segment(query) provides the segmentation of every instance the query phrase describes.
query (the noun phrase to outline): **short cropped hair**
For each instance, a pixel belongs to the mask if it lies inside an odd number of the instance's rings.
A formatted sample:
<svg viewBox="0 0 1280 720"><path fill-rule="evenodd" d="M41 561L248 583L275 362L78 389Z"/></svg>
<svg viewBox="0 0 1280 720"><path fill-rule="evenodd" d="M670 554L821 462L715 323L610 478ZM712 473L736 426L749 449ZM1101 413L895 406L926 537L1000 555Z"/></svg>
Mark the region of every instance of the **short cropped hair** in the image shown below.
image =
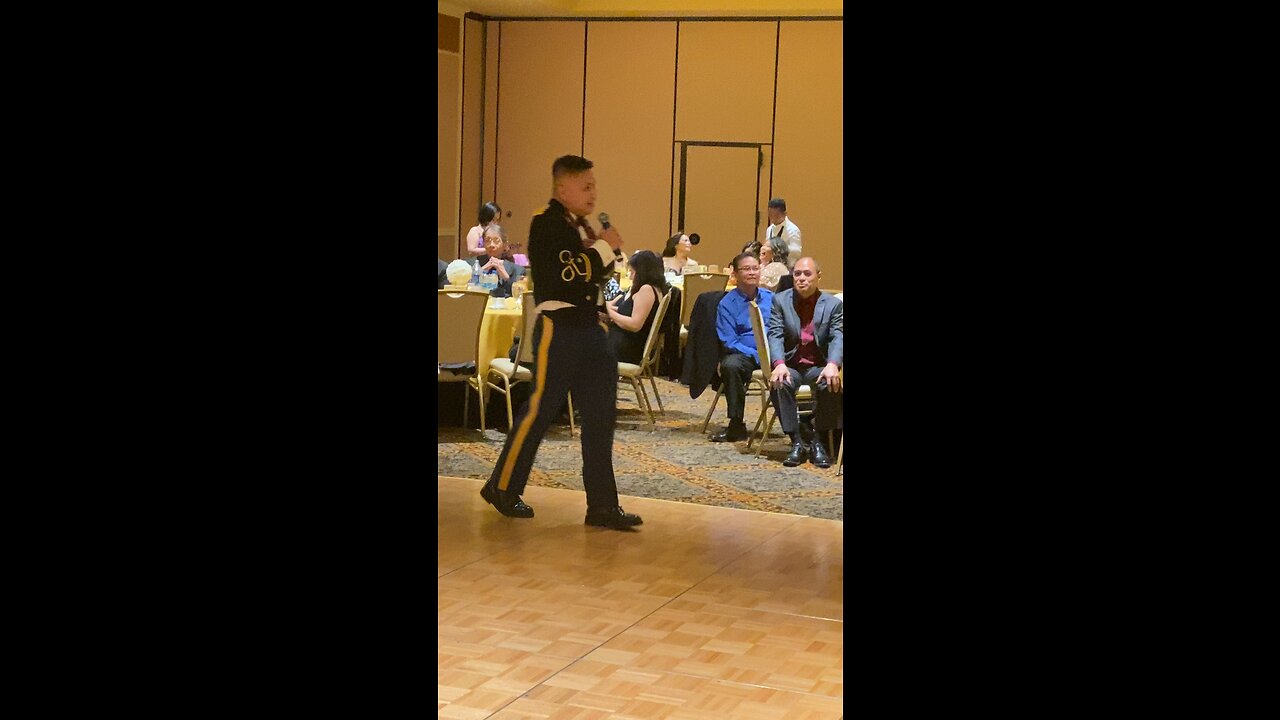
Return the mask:
<svg viewBox="0 0 1280 720"><path fill-rule="evenodd" d="M768 203L768 207L778 209L784 213L788 210L784 199L778 198L773 198Z"/></svg>
<svg viewBox="0 0 1280 720"><path fill-rule="evenodd" d="M508 237L506 231L500 224L492 223L485 228L484 236L488 236L492 232L496 232L504 244L508 242Z"/></svg>
<svg viewBox="0 0 1280 720"><path fill-rule="evenodd" d="M566 155L558 158L554 161L552 169L553 179L559 179L566 175L575 175L586 171L593 168L593 163L582 156Z"/></svg>
<svg viewBox="0 0 1280 720"><path fill-rule="evenodd" d="M735 271L739 269L739 265L741 261L747 258L756 259L758 264L759 260L758 257L754 254L750 252L743 252L734 257L730 264L730 265Z"/></svg>

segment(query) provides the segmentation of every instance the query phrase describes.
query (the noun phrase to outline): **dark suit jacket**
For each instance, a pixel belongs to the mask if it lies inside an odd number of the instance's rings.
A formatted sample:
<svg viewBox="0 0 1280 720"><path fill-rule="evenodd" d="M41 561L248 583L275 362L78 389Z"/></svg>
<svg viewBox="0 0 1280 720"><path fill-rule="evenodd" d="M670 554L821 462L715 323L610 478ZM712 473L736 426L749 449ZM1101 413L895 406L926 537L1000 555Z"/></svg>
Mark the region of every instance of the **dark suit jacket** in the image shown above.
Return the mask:
<svg viewBox="0 0 1280 720"><path fill-rule="evenodd" d="M443 289L448 283L448 279L446 274L447 264L442 259L438 258L438 290Z"/></svg>
<svg viewBox="0 0 1280 720"><path fill-rule="evenodd" d="M718 363L722 352L722 345L716 331L717 308L726 291L709 291L699 295L691 312L681 382L689 385L690 397L696 399L709 384L714 389L719 387Z"/></svg>
<svg viewBox="0 0 1280 720"><path fill-rule="evenodd" d="M767 320L767 333L771 358L775 363L779 359L785 359L789 364L796 352L799 342L801 328L798 314L794 306L795 290L791 289L777 294L773 299L771 315ZM825 362L833 362L843 368L843 303L830 294L822 292L816 303L814 313L815 339Z"/></svg>

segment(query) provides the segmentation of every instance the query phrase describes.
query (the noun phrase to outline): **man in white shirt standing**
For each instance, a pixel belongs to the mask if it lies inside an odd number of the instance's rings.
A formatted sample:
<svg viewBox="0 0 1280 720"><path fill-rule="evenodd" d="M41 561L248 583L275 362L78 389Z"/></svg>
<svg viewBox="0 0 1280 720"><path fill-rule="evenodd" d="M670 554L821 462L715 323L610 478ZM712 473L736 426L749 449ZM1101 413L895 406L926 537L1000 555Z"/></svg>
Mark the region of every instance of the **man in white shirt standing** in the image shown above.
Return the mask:
<svg viewBox="0 0 1280 720"><path fill-rule="evenodd" d="M788 245L790 257L801 258L801 232L797 226L787 218L787 207L784 199L774 198L769 201L767 211L769 224L766 228L762 245L768 244L770 239L776 237L783 237Z"/></svg>

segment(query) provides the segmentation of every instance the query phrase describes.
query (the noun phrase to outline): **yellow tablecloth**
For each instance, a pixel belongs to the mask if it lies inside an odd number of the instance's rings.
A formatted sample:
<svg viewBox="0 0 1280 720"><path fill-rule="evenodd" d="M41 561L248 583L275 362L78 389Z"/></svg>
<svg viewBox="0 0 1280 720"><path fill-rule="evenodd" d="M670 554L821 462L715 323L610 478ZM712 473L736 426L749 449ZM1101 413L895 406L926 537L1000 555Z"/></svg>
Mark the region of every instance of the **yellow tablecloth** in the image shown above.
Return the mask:
<svg viewBox="0 0 1280 720"><path fill-rule="evenodd" d="M486 308L481 327L479 357L479 366L482 376L487 373L490 359L507 357L508 353L521 322L522 310L518 305L510 308L496 309L490 306Z"/></svg>

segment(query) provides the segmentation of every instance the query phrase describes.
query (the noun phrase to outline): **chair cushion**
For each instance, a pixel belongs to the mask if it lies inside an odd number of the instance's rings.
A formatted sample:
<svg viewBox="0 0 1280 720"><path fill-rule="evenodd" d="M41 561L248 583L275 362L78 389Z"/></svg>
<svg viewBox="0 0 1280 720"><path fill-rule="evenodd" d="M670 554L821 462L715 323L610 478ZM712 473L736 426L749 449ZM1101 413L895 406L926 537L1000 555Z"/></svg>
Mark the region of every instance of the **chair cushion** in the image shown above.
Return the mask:
<svg viewBox="0 0 1280 720"><path fill-rule="evenodd" d="M490 365L490 369L499 372L507 377L511 380L520 381L531 381L533 378L532 371L525 367L516 364L505 358L496 358L491 360Z"/></svg>
<svg viewBox="0 0 1280 720"><path fill-rule="evenodd" d="M629 363L619 362L618 365L618 370L619 374L628 377L639 377L641 370L641 366Z"/></svg>

